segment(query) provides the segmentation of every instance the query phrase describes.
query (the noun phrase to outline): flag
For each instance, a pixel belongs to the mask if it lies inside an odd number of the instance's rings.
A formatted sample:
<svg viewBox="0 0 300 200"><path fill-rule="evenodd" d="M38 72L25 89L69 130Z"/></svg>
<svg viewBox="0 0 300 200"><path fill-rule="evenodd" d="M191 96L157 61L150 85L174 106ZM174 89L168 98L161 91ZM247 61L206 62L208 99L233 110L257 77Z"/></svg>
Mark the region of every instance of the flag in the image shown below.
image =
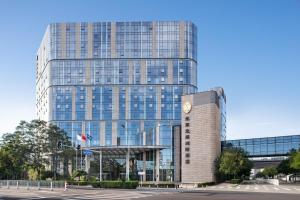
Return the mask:
<svg viewBox="0 0 300 200"><path fill-rule="evenodd" d="M82 138L81 137L78 133L77 135L77 140L81 141Z"/></svg>
<svg viewBox="0 0 300 200"><path fill-rule="evenodd" d="M82 132L81 138L82 142L86 142L87 139L85 134L83 133Z"/></svg>
<svg viewBox="0 0 300 200"><path fill-rule="evenodd" d="M87 134L87 139L91 141L93 137L89 134Z"/></svg>

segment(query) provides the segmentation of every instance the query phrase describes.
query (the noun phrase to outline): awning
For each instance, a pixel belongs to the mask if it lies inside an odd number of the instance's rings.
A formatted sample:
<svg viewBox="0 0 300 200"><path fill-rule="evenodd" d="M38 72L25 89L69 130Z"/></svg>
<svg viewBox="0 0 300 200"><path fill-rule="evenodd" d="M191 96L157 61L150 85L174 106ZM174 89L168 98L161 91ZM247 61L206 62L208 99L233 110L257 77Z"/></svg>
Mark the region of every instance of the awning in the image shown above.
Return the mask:
<svg viewBox="0 0 300 200"><path fill-rule="evenodd" d="M139 153L156 150L160 150L168 148L170 148L170 146L160 145L150 146L146 145L136 146L128 145L123 145L121 146L107 146L89 147L82 147L83 150L91 150L94 152L98 152L102 151L102 153L109 154L116 154L114 155L126 154L129 149L130 153Z"/></svg>

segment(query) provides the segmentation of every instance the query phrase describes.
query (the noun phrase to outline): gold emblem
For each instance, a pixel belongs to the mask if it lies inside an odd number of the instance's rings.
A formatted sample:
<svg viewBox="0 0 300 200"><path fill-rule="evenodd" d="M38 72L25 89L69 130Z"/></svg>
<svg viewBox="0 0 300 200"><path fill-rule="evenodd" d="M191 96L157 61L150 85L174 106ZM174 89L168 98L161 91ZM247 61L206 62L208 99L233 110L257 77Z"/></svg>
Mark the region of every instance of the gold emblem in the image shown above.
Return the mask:
<svg viewBox="0 0 300 200"><path fill-rule="evenodd" d="M185 114L186 112L186 114L190 112L192 107L191 103L189 102L185 102L183 106L183 110Z"/></svg>

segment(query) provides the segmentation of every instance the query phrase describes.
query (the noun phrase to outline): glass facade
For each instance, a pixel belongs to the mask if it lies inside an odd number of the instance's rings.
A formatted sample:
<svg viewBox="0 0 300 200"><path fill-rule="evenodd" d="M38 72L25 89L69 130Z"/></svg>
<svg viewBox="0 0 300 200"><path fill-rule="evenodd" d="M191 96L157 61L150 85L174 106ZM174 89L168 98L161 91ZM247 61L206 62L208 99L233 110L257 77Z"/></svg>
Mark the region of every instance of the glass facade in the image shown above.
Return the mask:
<svg viewBox="0 0 300 200"><path fill-rule="evenodd" d="M125 145L134 146L162 146L166 147L160 150L160 159L156 158L155 152L146 152L147 180L154 180L155 163L159 159L160 180L170 180L174 171L172 152L172 126L180 125L181 111L181 95L197 92L197 30L195 25L190 22L166 21L158 22L107 22L85 23L58 23L49 25L37 54L36 80L37 102L37 114L40 119L54 123L63 128L70 136L74 145L77 143L75 135L84 133L92 136L92 140L88 142L87 146L96 147ZM135 170L139 171L140 162L138 154L132 156L137 160Z"/></svg>
<svg viewBox="0 0 300 200"><path fill-rule="evenodd" d="M293 149L298 150L300 147L300 135L293 135L291 136L267 137L263 138L244 139L236 140L228 140L223 142L222 145L226 147L227 146L239 147L243 149L248 153L250 157L271 156L277 156L286 155Z"/></svg>

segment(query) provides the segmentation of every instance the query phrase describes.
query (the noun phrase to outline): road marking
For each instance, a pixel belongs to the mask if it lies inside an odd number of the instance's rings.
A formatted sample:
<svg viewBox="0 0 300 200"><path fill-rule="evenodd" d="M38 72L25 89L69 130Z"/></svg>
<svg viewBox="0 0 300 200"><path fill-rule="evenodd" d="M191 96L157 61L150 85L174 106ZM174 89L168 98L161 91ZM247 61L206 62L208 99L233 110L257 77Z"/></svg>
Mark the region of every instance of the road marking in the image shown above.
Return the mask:
<svg viewBox="0 0 300 200"><path fill-rule="evenodd" d="M282 187L280 188L287 191L288 191L292 190L287 188Z"/></svg>
<svg viewBox="0 0 300 200"><path fill-rule="evenodd" d="M272 188L278 191L279 190L281 190L279 188L275 187Z"/></svg>
<svg viewBox="0 0 300 200"><path fill-rule="evenodd" d="M267 190L268 192L269 188L267 186L263 185L264 190Z"/></svg>

